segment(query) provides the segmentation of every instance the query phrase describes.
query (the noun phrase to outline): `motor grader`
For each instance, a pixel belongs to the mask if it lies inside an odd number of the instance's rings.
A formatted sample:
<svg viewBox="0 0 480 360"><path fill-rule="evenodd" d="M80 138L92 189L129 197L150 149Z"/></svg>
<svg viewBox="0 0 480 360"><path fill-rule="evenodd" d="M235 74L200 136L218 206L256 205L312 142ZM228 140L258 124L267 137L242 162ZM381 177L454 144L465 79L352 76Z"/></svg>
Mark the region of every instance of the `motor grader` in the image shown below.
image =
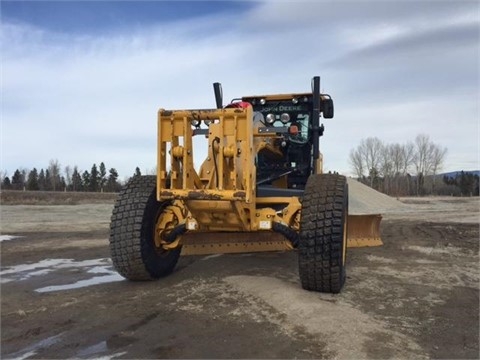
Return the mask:
<svg viewBox="0 0 480 360"><path fill-rule="evenodd" d="M189 110L158 110L157 176L134 176L121 191L114 207L111 220L110 247L113 265L122 276L131 280L148 280L160 278L172 272L180 255L297 250L300 278L303 289L333 293L339 293L344 283L347 246L378 245L380 215L348 216L348 185L345 177L336 173L323 173L319 141L325 129L319 118L331 119L334 114L333 100L329 95L320 93L320 78L315 76L312 80L312 91L304 93L248 96L236 99L224 107L221 84L214 83L216 108ZM204 151L206 158L197 170L194 165L195 151ZM193 147L193 137L201 137L205 145L201 150Z"/></svg>

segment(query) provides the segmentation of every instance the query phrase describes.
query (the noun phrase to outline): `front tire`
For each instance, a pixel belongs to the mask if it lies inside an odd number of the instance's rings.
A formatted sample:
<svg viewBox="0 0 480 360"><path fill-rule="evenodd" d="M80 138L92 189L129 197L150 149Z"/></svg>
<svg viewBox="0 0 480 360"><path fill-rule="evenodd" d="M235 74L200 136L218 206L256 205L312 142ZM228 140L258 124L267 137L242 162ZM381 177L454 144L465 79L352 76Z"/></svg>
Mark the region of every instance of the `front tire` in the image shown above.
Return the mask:
<svg viewBox="0 0 480 360"><path fill-rule="evenodd" d="M299 274L303 289L329 293L339 293L344 285L346 274L345 270L348 205L348 186L345 177L337 174L319 174L310 176L307 182L302 202L299 243Z"/></svg>
<svg viewBox="0 0 480 360"><path fill-rule="evenodd" d="M134 176L121 191L113 209L110 228L110 249L113 265L120 275L130 280L151 280L160 278L172 272L178 260L181 249L176 249L167 251L155 246L155 229L157 220L165 207L170 204L166 202L157 202L156 197L156 176Z"/></svg>

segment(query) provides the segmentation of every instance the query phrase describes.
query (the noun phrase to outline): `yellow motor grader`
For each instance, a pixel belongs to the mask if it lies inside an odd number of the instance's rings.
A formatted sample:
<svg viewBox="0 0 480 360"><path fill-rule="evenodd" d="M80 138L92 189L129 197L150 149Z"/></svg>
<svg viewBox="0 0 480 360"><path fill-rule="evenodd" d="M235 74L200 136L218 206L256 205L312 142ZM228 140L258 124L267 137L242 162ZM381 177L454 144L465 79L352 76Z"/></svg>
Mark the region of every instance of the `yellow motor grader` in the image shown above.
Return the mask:
<svg viewBox="0 0 480 360"><path fill-rule="evenodd" d="M235 100L224 107L221 85L214 83L216 109L176 110L159 109L158 114L157 176L135 176L124 187L115 204L111 221L110 246L113 265L120 274L129 280L148 280L160 278L172 272L180 255L298 250L299 276L304 289L338 294L344 284L347 246L369 246L381 243L379 233L380 215L348 216L348 185L345 177L336 173L322 173L322 155L319 149L319 140L325 129L319 118L331 119L334 114L333 100L329 95L320 93L320 77L313 77L311 92L305 93L247 96ZM194 152L199 150L206 152L206 157L198 171L194 166ZM205 139L204 149L194 149L193 137Z"/></svg>

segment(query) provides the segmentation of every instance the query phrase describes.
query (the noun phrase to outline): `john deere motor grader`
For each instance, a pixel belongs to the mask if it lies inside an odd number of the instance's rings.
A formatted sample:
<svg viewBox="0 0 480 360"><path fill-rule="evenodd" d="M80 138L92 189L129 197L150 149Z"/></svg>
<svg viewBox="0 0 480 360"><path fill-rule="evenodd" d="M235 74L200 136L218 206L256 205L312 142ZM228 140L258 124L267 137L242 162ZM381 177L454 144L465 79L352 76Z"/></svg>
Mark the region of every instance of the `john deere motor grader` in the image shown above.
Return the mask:
<svg viewBox="0 0 480 360"><path fill-rule="evenodd" d="M196 110L158 110L158 159L156 176L135 176L124 187L115 204L111 222L110 249L114 266L121 275L130 280L148 280L160 278L172 272L180 255L273 251L297 249L300 280L304 289L338 294L345 282L346 246L364 246L380 244L379 231L380 215L348 216L348 186L345 177L335 173L322 174L322 156L319 150L319 139L325 129L319 118L331 119L334 114L333 101L329 95L320 93L320 77L313 77L312 92L277 95L248 96L233 100L228 106L223 106L221 85L215 82L214 87L217 108ZM197 172L194 166L193 136L205 139L206 158Z"/></svg>

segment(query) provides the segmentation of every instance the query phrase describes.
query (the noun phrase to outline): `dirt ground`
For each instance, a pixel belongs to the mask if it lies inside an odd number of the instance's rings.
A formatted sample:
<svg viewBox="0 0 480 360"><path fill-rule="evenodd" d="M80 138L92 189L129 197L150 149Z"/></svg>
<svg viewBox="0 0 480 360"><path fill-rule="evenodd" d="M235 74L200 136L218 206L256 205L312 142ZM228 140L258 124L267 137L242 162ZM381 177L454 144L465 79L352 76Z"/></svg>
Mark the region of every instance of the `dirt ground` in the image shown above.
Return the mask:
<svg viewBox="0 0 480 360"><path fill-rule="evenodd" d="M286 252L182 257L173 274L159 281L134 283L122 279L112 270L108 247L108 226L112 204L86 204L63 206L1 205L1 358L10 358L255 358L379 359L394 358L479 358L479 200L465 198L401 199L406 207L400 211L387 213L382 224L383 247L349 249L347 282L341 295L329 295L303 291L299 283L296 252Z"/></svg>

